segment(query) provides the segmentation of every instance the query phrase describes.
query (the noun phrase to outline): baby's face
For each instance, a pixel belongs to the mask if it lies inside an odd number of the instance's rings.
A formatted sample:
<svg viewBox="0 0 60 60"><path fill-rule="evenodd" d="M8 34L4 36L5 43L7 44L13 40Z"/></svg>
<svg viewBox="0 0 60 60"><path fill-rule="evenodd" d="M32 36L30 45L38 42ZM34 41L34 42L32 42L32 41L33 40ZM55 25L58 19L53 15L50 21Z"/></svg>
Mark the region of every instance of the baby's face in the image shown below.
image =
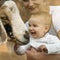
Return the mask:
<svg viewBox="0 0 60 60"><path fill-rule="evenodd" d="M42 19L45 19L39 16L39 17L31 17L29 21L29 32L30 32L30 34L33 38L40 38L44 36L46 31L46 28L44 24L42 24L43 21L42 21ZM41 20L41 21L40 20Z"/></svg>

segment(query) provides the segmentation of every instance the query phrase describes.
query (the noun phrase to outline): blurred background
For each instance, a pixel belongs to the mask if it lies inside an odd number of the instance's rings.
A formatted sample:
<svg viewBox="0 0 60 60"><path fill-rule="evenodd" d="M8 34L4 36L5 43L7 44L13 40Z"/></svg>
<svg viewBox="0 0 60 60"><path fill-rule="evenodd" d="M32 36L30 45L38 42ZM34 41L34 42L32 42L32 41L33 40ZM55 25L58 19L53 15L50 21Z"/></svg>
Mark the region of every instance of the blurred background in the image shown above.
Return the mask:
<svg viewBox="0 0 60 60"><path fill-rule="evenodd" d="M9 53L9 51L6 44L2 44L1 46L0 44L0 60L26 60L26 55L21 56L17 56L19 55ZM22 18L25 23L29 18L30 16L31 15L27 12L29 11L24 8L22 0L13 0L15 1L20 12ZM60 0L50 0L50 4L53 5L57 5L55 6L60 5ZM49 0L46 1L48 2Z"/></svg>

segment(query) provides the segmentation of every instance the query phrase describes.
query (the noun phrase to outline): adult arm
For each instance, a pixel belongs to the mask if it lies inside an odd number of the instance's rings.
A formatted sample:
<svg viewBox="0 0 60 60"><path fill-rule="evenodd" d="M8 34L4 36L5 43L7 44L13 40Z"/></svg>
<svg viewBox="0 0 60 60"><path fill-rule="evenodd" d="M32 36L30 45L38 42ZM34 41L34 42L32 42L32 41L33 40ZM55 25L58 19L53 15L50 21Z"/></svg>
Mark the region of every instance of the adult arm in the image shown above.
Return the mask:
<svg viewBox="0 0 60 60"><path fill-rule="evenodd" d="M56 31L59 38L60 38L60 6L51 6L50 8L50 12L52 16L52 21L54 28Z"/></svg>
<svg viewBox="0 0 60 60"><path fill-rule="evenodd" d="M30 51L29 49L26 53L27 55L27 60L60 60L60 54L47 54L43 52L38 52L33 48L32 47Z"/></svg>

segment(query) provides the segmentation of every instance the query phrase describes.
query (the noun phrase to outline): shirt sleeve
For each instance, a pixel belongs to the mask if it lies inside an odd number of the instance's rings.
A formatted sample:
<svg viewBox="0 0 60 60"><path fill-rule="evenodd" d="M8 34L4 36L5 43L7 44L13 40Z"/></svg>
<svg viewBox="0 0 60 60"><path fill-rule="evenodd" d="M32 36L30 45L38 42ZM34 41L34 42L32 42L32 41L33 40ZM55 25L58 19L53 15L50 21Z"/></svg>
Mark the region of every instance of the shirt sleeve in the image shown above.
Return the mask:
<svg viewBox="0 0 60 60"><path fill-rule="evenodd" d="M50 41L48 38L49 42L52 42L45 45L48 51L48 54L53 54L60 53L60 39L59 41L58 37L54 36L50 36Z"/></svg>
<svg viewBox="0 0 60 60"><path fill-rule="evenodd" d="M60 52L60 43L56 43L58 44L52 44L46 45L46 46L48 50L48 54L54 54L58 52Z"/></svg>
<svg viewBox="0 0 60 60"><path fill-rule="evenodd" d="M52 16L52 20L54 28L57 32L60 30L60 6L53 6L51 7L50 8L50 13Z"/></svg>

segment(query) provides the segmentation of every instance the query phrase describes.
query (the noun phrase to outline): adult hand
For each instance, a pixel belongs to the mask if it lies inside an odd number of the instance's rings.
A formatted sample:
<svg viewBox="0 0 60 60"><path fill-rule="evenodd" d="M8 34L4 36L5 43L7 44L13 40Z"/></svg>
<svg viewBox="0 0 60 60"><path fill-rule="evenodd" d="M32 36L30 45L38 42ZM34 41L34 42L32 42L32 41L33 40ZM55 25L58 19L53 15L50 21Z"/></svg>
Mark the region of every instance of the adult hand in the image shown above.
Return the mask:
<svg viewBox="0 0 60 60"><path fill-rule="evenodd" d="M26 52L27 56L27 60L60 60L60 54L46 54L46 53L42 51L43 52L40 52L33 48L32 48Z"/></svg>
<svg viewBox="0 0 60 60"><path fill-rule="evenodd" d="M36 49L32 48L29 50L28 49L26 53L27 55L27 60L44 60L42 59L46 60L42 57L44 56L45 58L46 54L43 52L38 52Z"/></svg>
<svg viewBox="0 0 60 60"><path fill-rule="evenodd" d="M41 45L38 49L38 51L42 52L42 51L46 53L48 53L48 51L45 45Z"/></svg>

